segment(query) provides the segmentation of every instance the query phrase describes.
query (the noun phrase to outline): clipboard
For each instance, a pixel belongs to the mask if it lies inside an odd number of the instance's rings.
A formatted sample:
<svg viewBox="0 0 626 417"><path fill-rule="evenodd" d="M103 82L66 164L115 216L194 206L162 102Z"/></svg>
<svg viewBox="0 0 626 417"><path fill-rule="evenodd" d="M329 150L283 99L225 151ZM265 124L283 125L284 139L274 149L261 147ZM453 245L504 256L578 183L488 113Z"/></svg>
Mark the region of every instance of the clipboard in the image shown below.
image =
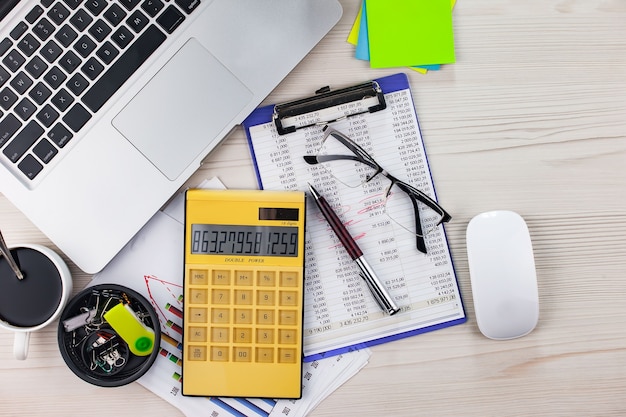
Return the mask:
<svg viewBox="0 0 626 417"><path fill-rule="evenodd" d="M359 225L350 233L361 237L359 243L367 258L379 262L374 267L380 277L385 280L391 292L408 304L405 310L391 317L383 317L373 300L350 298L357 281L352 279L348 266L334 268L332 264L343 265L341 250L329 235L327 228L313 217L307 218L307 233L310 239L305 270L305 330L304 353L306 362L463 323L467 320L445 232L441 229L435 257L417 254L414 238L411 243L415 253L403 253L389 262L381 253L389 244L378 245L374 240L389 242L398 239L398 254L390 254L390 259L408 249L399 243L407 236L378 235L369 228L366 220L347 213L346 218ZM306 189L306 182L319 181L311 167L307 167L302 156L313 151L323 128L318 124L329 123L338 130L351 129L361 136L359 128L366 126L377 135L388 135L383 138L373 138L369 144L376 148L372 156L395 175L401 175L393 161L398 159L399 137L406 136L407 142L401 148L424 167L419 174L425 188L418 187L437 199L406 74L400 73L331 92L325 89L310 97L279 105L271 105L258 108L243 122L260 189ZM342 207L362 214L368 210L357 205L367 199L348 187L332 185L330 192L348 200L336 202ZM418 287L432 284L437 293L430 298L417 300ZM367 319L357 316L347 318L346 314L355 314L353 307L367 312ZM435 311L439 308L438 312L422 317L423 310ZM325 303L328 310L328 318L319 306ZM341 280L345 286L336 286L334 280ZM326 293L322 288L326 285L334 287ZM347 293L345 303L338 292ZM351 264L344 249L346 265ZM352 109L346 115L341 112L347 109ZM346 307L348 302L355 305Z"/></svg>

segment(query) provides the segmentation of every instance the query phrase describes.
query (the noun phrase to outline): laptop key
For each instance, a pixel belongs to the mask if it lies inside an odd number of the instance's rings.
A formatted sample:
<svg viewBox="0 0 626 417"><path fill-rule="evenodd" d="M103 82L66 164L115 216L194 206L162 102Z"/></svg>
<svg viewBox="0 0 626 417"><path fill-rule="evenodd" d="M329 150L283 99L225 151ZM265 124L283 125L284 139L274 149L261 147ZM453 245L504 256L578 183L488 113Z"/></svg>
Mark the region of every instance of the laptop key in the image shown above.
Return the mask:
<svg viewBox="0 0 626 417"><path fill-rule="evenodd" d="M53 22L59 25L65 21L68 17L70 13L68 9L64 5L59 2L57 2L49 11L47 15Z"/></svg>
<svg viewBox="0 0 626 417"><path fill-rule="evenodd" d="M119 50L108 41L107 40L95 54L106 64L110 64L119 54Z"/></svg>
<svg viewBox="0 0 626 417"><path fill-rule="evenodd" d="M111 27L105 23L102 19L98 19L89 29L88 31L98 42L102 42L107 36L111 31Z"/></svg>
<svg viewBox="0 0 626 417"><path fill-rule="evenodd" d="M66 86L74 95L78 96L88 87L89 83L80 73L76 73L71 77Z"/></svg>
<svg viewBox="0 0 626 417"><path fill-rule="evenodd" d="M129 11L136 7L140 2L142 0L120 0L120 2Z"/></svg>
<svg viewBox="0 0 626 417"><path fill-rule="evenodd" d="M140 11L136 10L126 21L126 22L131 28L135 33L139 33L147 24L149 21L148 17Z"/></svg>
<svg viewBox="0 0 626 417"><path fill-rule="evenodd" d="M38 82L29 93L29 95L38 105L42 105L50 96L51 92L42 82Z"/></svg>
<svg viewBox="0 0 626 417"><path fill-rule="evenodd" d="M10 88L6 87L0 92L0 105L3 109L8 111L18 99L17 95L10 89Z"/></svg>
<svg viewBox="0 0 626 417"><path fill-rule="evenodd" d="M14 111L22 120L26 121L34 114L37 109L36 105L31 102L28 98L24 98L15 106Z"/></svg>
<svg viewBox="0 0 626 417"><path fill-rule="evenodd" d="M43 167L33 156L29 154L18 164L18 168L31 180L35 178L41 171Z"/></svg>
<svg viewBox="0 0 626 417"><path fill-rule="evenodd" d="M65 74L58 67L54 66L44 77L44 81L53 89L57 89L65 80L67 78Z"/></svg>
<svg viewBox="0 0 626 417"><path fill-rule="evenodd" d="M53 24L45 18L42 18L33 28L32 30L39 39L43 41L47 40L54 32L55 28Z"/></svg>
<svg viewBox="0 0 626 417"><path fill-rule="evenodd" d="M55 39L56 39L65 47L69 47L73 41L78 37L77 33L73 30L69 24L65 24L55 35Z"/></svg>
<svg viewBox="0 0 626 417"><path fill-rule="evenodd" d="M17 50L13 49L2 61L4 64L10 71L15 72L25 63L25 59Z"/></svg>
<svg viewBox="0 0 626 417"><path fill-rule="evenodd" d="M82 101L92 112L98 111L104 104L125 82L152 54L166 39L166 35L154 25L150 25L143 34L138 37L120 57L83 96Z"/></svg>
<svg viewBox="0 0 626 417"><path fill-rule="evenodd" d="M26 15L25 19L28 23L33 24L44 12L43 8L41 6L37 5Z"/></svg>
<svg viewBox="0 0 626 417"><path fill-rule="evenodd" d="M29 33L21 39L17 46L28 58L42 45L35 38L32 34Z"/></svg>
<svg viewBox="0 0 626 417"><path fill-rule="evenodd" d="M91 57L81 68L81 70L89 79L93 81L104 69L104 67L95 57Z"/></svg>
<svg viewBox="0 0 626 417"><path fill-rule="evenodd" d="M45 105L38 113L36 117L45 127L49 127L59 118L59 113L49 104Z"/></svg>
<svg viewBox="0 0 626 417"><path fill-rule="evenodd" d="M4 119L0 121L0 148L21 128L22 124L13 114L8 114Z"/></svg>
<svg viewBox="0 0 626 417"><path fill-rule="evenodd" d="M72 74L82 63L79 57L72 51L68 51L59 61L59 65L69 74Z"/></svg>
<svg viewBox="0 0 626 417"><path fill-rule="evenodd" d="M51 40L40 50L41 55L50 63L53 63L61 54L63 50L59 47L57 43Z"/></svg>
<svg viewBox="0 0 626 417"><path fill-rule="evenodd" d="M92 17L83 9L79 9L70 19L70 23L79 31L84 31L89 25L93 21L93 17Z"/></svg>
<svg viewBox="0 0 626 417"><path fill-rule="evenodd" d="M6 83L9 79L11 75L10 74L8 71L1 66L0 67L0 87Z"/></svg>
<svg viewBox="0 0 626 417"><path fill-rule="evenodd" d="M101 0L88 0L85 5L85 6L90 12L96 16L100 14L108 5L107 1Z"/></svg>
<svg viewBox="0 0 626 417"><path fill-rule="evenodd" d="M2 152L14 163L16 163L44 133L43 129L35 120L29 122L5 148Z"/></svg>
<svg viewBox="0 0 626 417"><path fill-rule="evenodd" d="M18 94L23 95L33 83L33 82L22 70L11 80L10 84L13 88Z"/></svg>
<svg viewBox="0 0 626 417"><path fill-rule="evenodd" d="M48 66L39 56L35 56L30 62L26 64L25 69L30 75L36 79L38 78L47 70Z"/></svg>
<svg viewBox="0 0 626 417"><path fill-rule="evenodd" d="M126 48L131 41L133 40L134 36L129 29L124 26L122 26L112 35L111 39L122 49Z"/></svg>
<svg viewBox="0 0 626 417"><path fill-rule="evenodd" d="M145 0L141 5L141 7L149 16L154 17L158 14L158 13L164 6L163 2L160 0Z"/></svg>
<svg viewBox="0 0 626 417"><path fill-rule="evenodd" d="M75 10L80 4L83 0L63 0L65 4L73 10Z"/></svg>
<svg viewBox="0 0 626 417"><path fill-rule="evenodd" d="M83 35L74 45L74 49L85 59L98 45L87 35Z"/></svg>
<svg viewBox="0 0 626 417"><path fill-rule="evenodd" d="M0 56L2 56L10 49L13 44L13 42L8 38L4 38L0 43Z"/></svg>
<svg viewBox="0 0 626 417"><path fill-rule="evenodd" d="M127 14L118 4L114 3L103 15L108 22L115 27L120 24L127 15Z"/></svg>
<svg viewBox="0 0 626 417"><path fill-rule="evenodd" d="M48 138L54 142L59 148L63 148L73 137L72 133L61 123L57 123L48 133Z"/></svg>
<svg viewBox="0 0 626 417"><path fill-rule="evenodd" d="M24 22L19 22L13 30L9 34L14 40L18 40L26 31L28 29L28 25Z"/></svg>
<svg viewBox="0 0 626 417"><path fill-rule="evenodd" d="M198 5L200 5L201 1L199 0L175 0L175 2L182 10L188 14L189 14L196 9Z"/></svg>
<svg viewBox="0 0 626 417"><path fill-rule="evenodd" d="M174 30L183 22L185 18L183 14L175 7L171 5L157 18L157 23L169 34L173 33Z"/></svg>
<svg viewBox="0 0 626 417"><path fill-rule="evenodd" d="M77 103L70 109L62 119L68 126L72 131L77 132L88 122L91 117L91 115L81 104Z"/></svg>
<svg viewBox="0 0 626 417"><path fill-rule="evenodd" d="M73 103L74 99L66 90L62 88L55 95L51 100L52 104L63 113Z"/></svg>
<svg viewBox="0 0 626 417"><path fill-rule="evenodd" d="M42 161L46 164L50 162L59 151L46 139L42 139L33 149L33 153Z"/></svg>

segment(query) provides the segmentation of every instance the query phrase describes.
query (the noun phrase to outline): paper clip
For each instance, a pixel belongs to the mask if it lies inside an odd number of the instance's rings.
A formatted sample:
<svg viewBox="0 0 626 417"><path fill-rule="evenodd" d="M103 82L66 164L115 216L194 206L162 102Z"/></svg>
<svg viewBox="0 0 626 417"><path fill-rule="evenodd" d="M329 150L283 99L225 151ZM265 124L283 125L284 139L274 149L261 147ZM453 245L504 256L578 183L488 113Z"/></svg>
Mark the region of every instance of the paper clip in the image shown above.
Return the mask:
<svg viewBox="0 0 626 417"><path fill-rule="evenodd" d="M290 133L302 128L321 124L325 124L364 113L372 113L386 108L386 103L382 90L376 80L361 84L333 91L326 87L316 91L316 95L312 97L275 105L272 117L279 135Z"/></svg>

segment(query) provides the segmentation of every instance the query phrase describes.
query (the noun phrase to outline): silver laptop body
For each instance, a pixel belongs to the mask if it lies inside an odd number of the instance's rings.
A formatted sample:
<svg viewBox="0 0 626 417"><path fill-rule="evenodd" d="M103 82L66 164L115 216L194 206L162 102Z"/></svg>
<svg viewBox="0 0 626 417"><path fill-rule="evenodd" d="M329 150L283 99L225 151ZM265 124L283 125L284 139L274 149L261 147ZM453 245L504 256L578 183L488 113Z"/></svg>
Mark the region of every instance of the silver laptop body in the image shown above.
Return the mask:
<svg viewBox="0 0 626 417"><path fill-rule="evenodd" d="M0 35L0 191L83 270L92 274L102 269L163 204L190 177L210 151L255 108L339 20L343 9L335 0L20 0L11 10L11 0L2 0L0 15L4 14Z"/></svg>

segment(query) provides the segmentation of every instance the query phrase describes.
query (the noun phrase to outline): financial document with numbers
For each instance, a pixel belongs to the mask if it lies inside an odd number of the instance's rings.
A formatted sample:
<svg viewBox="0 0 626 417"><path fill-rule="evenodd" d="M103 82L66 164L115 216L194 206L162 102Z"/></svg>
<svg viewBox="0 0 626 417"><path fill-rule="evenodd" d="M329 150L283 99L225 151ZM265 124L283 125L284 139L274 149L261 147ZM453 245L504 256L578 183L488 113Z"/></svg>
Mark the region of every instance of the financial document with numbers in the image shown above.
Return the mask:
<svg viewBox="0 0 626 417"><path fill-rule="evenodd" d="M265 189L307 190L307 183L311 184L326 198L363 251L364 255L402 310L391 317L382 312L359 274L358 269L310 197L307 203L304 326L304 353L307 360L343 352L354 346L372 345L465 322L466 318L445 232L442 225L425 237L427 254L417 251L415 235L394 223L384 212L382 202L390 181L380 175L364 185L353 188L346 186L318 165L308 165L302 156L318 154L324 134L321 126L312 126L281 136L269 118L272 109L261 107L244 122L254 157L260 186ZM377 112L357 115L332 123L332 127L346 135L362 147L389 173L435 198L435 191L408 82L404 73L377 80L384 92L387 108Z"/></svg>

